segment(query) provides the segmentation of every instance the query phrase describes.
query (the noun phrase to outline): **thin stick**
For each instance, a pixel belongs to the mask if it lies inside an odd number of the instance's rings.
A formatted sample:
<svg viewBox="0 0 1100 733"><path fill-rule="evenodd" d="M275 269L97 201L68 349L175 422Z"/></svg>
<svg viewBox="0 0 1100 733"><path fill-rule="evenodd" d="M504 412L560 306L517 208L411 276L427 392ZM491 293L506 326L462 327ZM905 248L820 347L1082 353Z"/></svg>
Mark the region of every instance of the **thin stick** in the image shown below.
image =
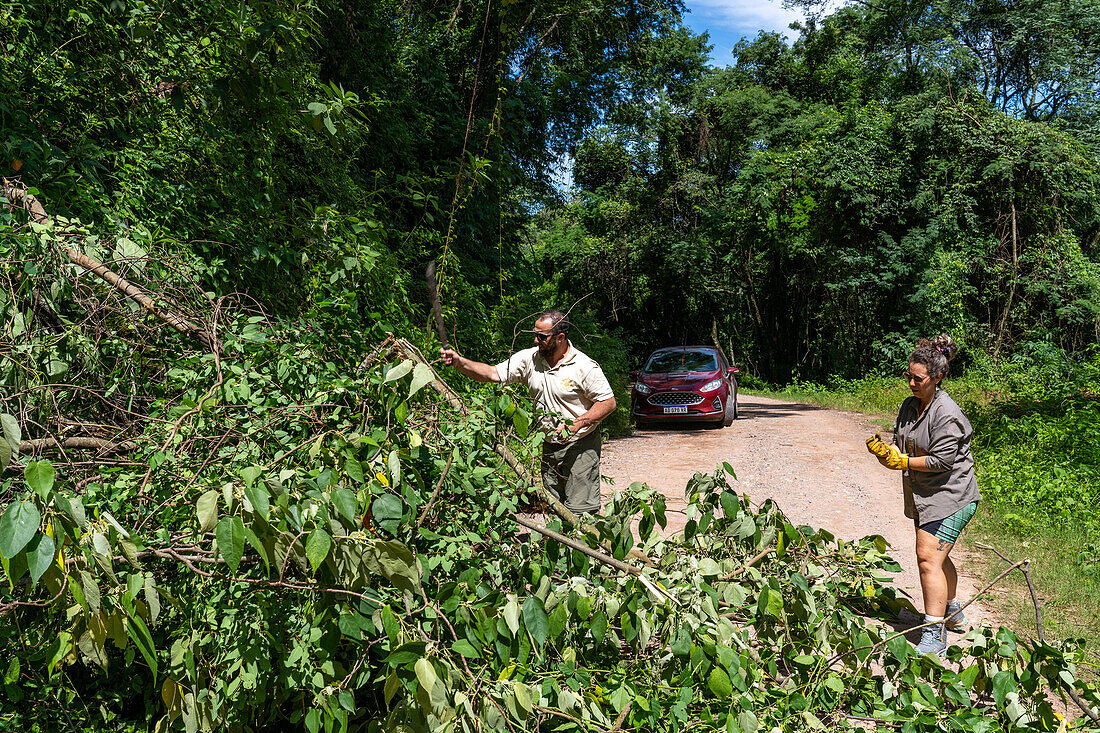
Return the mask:
<svg viewBox="0 0 1100 733"><path fill-rule="evenodd" d="M1029 590L1035 611L1035 618L1037 634L1040 643L1046 644L1044 629L1042 622L1041 607L1036 590L1028 570L1031 560L1024 560L1021 569ZM1066 683L1064 688L1078 707L1095 722L1100 722L1100 717L1088 703L1084 700L1080 696L1070 684ZM1007 557L992 546L977 542L978 547L992 551L1004 560L1009 561Z"/></svg>
<svg viewBox="0 0 1100 733"><path fill-rule="evenodd" d="M874 644L857 647L833 656L825 665L827 667L857 651L866 650L873 650L895 638L903 636L908 632L925 628L941 622L935 621L911 627L905 631L896 633L888 636ZM962 608L967 607L1014 570L1030 561L1025 559L1014 564L1001 573L991 582L969 600Z"/></svg>
<svg viewBox="0 0 1100 733"><path fill-rule="evenodd" d="M736 577L749 568L754 566L769 554L775 551L775 547L769 547L749 560L741 567L718 579L720 581L730 580Z"/></svg>
<svg viewBox="0 0 1100 733"><path fill-rule="evenodd" d="M448 474L453 462L455 454L453 450L449 455L444 469L435 486L429 501L422 512L416 524L416 530L420 528L425 520L430 514L433 507L440 493L443 484Z"/></svg>

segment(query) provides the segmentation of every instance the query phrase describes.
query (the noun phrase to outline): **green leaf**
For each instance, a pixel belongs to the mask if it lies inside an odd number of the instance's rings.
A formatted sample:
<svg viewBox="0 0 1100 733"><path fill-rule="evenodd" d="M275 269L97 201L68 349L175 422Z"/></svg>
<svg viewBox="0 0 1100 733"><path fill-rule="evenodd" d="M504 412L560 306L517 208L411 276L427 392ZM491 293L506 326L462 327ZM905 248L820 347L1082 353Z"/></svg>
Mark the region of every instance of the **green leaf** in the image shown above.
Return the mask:
<svg viewBox="0 0 1100 733"><path fill-rule="evenodd" d="M758 613L762 613L775 618L781 618L784 608L782 596L779 591L766 586L761 590L758 606Z"/></svg>
<svg viewBox="0 0 1100 733"><path fill-rule="evenodd" d="M409 396L410 398L426 385L435 379L431 368L427 365L423 363L417 363L413 370L413 376L410 385Z"/></svg>
<svg viewBox="0 0 1100 733"><path fill-rule="evenodd" d="M306 555L315 573L328 555L332 545L332 540L329 534L320 528L313 530L309 536L306 543Z"/></svg>
<svg viewBox="0 0 1100 733"><path fill-rule="evenodd" d="M23 472L23 477L33 492L42 497L42 501L46 501L46 498L54 487L54 468L49 461L30 461Z"/></svg>
<svg viewBox="0 0 1100 733"><path fill-rule="evenodd" d="M992 694L994 699L999 706L1003 706L1006 696L1015 689L1016 685L1015 677L1013 672L1005 670L997 673L993 678L993 685Z"/></svg>
<svg viewBox="0 0 1100 733"><path fill-rule="evenodd" d="M513 635L517 634L519 627L519 622L520 610L518 602L515 597L510 596L503 610L503 616L507 626Z"/></svg>
<svg viewBox="0 0 1100 733"><path fill-rule="evenodd" d="M737 719L737 723L740 727L743 733L756 733L759 728L759 723L757 718L753 712L746 710L738 714Z"/></svg>
<svg viewBox="0 0 1100 733"><path fill-rule="evenodd" d="M392 487L397 488L401 481L401 466L398 451L391 451L387 459L387 466L390 477Z"/></svg>
<svg viewBox="0 0 1100 733"><path fill-rule="evenodd" d="M97 583L91 573L85 570L81 570L79 574L79 585L89 608L94 615L98 615L101 608L101 593Z"/></svg>
<svg viewBox="0 0 1100 733"><path fill-rule="evenodd" d="M362 558L367 569L382 575L397 587L403 590L412 591L418 587L420 582L419 569L414 555L408 548L398 543L375 540L363 551Z"/></svg>
<svg viewBox="0 0 1100 733"><path fill-rule="evenodd" d="M731 697L733 692L732 684L728 674L719 665L714 665L711 670L708 680L708 687L715 696L720 699L725 699Z"/></svg>
<svg viewBox="0 0 1100 733"><path fill-rule="evenodd" d="M383 628L392 646L397 643L400 629L398 621L389 604L382 606L381 613Z"/></svg>
<svg viewBox="0 0 1100 733"><path fill-rule="evenodd" d="M206 532L212 531L217 525L217 507L219 496L219 492L215 490L211 490L206 492L200 496L196 503L196 514L200 527L201 531Z"/></svg>
<svg viewBox="0 0 1100 733"><path fill-rule="evenodd" d="M549 619L542 601L536 596L529 596L525 601L522 608L522 615L525 626L537 646L543 646L549 633Z"/></svg>
<svg viewBox="0 0 1100 733"><path fill-rule="evenodd" d="M400 498L391 494L383 494L375 499L370 509L375 522L388 532L396 533L400 521L404 513L404 505Z"/></svg>
<svg viewBox="0 0 1100 733"><path fill-rule="evenodd" d="M613 691L609 698L612 705L616 711L622 711L630 702L632 698L631 692L626 684L622 684Z"/></svg>
<svg viewBox="0 0 1100 733"><path fill-rule="evenodd" d="M151 624L155 624L159 616L161 608L159 592L156 590L154 576L150 573L146 573L144 580L143 591L149 611Z"/></svg>
<svg viewBox="0 0 1100 733"><path fill-rule="evenodd" d="M352 525L356 524L357 502L355 493L345 488L340 488L335 491L333 495L333 504L339 514Z"/></svg>
<svg viewBox="0 0 1100 733"><path fill-rule="evenodd" d="M480 653L467 639L460 639L451 646L452 651L459 654L464 657L471 658L480 658Z"/></svg>
<svg viewBox="0 0 1100 733"><path fill-rule="evenodd" d="M691 650L691 637L685 623L681 623L677 629L676 635L670 649L672 653L678 656L687 656Z"/></svg>
<svg viewBox="0 0 1100 733"><path fill-rule="evenodd" d="M522 409L517 409L512 416L512 420L517 432L521 438L526 438L529 432L530 426L530 415Z"/></svg>
<svg viewBox="0 0 1100 733"><path fill-rule="evenodd" d="M27 555L28 568L34 585L56 560L56 553L55 544L52 538L44 534L38 534L28 546Z"/></svg>
<svg viewBox="0 0 1100 733"><path fill-rule="evenodd" d="M10 559L23 550L38 530L41 519L40 513L33 503L26 501L10 504L0 520L0 555Z"/></svg>
<svg viewBox="0 0 1100 733"><path fill-rule="evenodd" d="M347 476L358 483L363 483L365 478L365 477L362 465L356 458L348 458L345 462L345 472Z"/></svg>
<svg viewBox="0 0 1100 733"><path fill-rule="evenodd" d="M252 486L255 481L262 473L262 469L257 466L248 466L240 471L240 477L244 480L246 487Z"/></svg>
<svg viewBox="0 0 1100 733"><path fill-rule="evenodd" d="M599 611L593 616L590 628L594 638L598 642L602 642L608 626L608 620L606 615L603 611Z"/></svg>
<svg viewBox="0 0 1100 733"><path fill-rule="evenodd" d="M907 660L914 649L904 636L896 636L888 641L886 645L890 653L898 662L903 663Z"/></svg>
<svg viewBox="0 0 1100 733"><path fill-rule="evenodd" d="M549 621L549 633L551 638L557 638L563 633L567 625L568 619L568 612L565 603L559 603L550 614Z"/></svg>
<svg viewBox="0 0 1100 733"><path fill-rule="evenodd" d="M70 498L55 492L53 499L56 506L72 520L78 527L83 528L88 524L80 497Z"/></svg>
<svg viewBox="0 0 1100 733"><path fill-rule="evenodd" d="M19 680L20 674L20 663L18 657L12 657L4 676L3 683L6 685L13 685Z"/></svg>
<svg viewBox="0 0 1100 733"><path fill-rule="evenodd" d="M422 690L429 695L436 684L438 680L434 667L429 659L425 657L422 657L415 662L414 669L418 681Z"/></svg>
<svg viewBox="0 0 1100 733"><path fill-rule="evenodd" d="M413 361L406 359L396 366L393 367L388 370L383 380L384 384L401 378L407 375L413 368Z"/></svg>
<svg viewBox="0 0 1100 733"><path fill-rule="evenodd" d="M128 635L133 641L155 676L157 673L158 667L154 644L150 633L144 622L138 616L132 616L127 619L126 627Z"/></svg>
<svg viewBox="0 0 1100 733"><path fill-rule="evenodd" d="M236 572L243 554L245 539L243 521L238 517L227 517L222 518L217 525L215 533L218 545L218 550L232 573Z"/></svg>
<svg viewBox="0 0 1100 733"><path fill-rule="evenodd" d="M2 473L10 462L12 455L12 449L5 439L0 438L0 473Z"/></svg>
<svg viewBox="0 0 1100 733"><path fill-rule="evenodd" d="M249 526L242 525L245 538L248 543L253 547L264 563L267 568L270 569L270 561L266 548Z"/></svg>
<svg viewBox="0 0 1100 733"><path fill-rule="evenodd" d="M267 519L270 509L269 496L267 490L266 484L262 482L257 482L250 485L246 484L244 491L246 497L256 513L263 518Z"/></svg>
<svg viewBox="0 0 1100 733"><path fill-rule="evenodd" d="M19 445L21 441L21 430L18 422L14 416L6 413L0 413L0 428L2 428L3 436L10 448L13 456L18 456L19 452Z"/></svg>
<svg viewBox="0 0 1100 733"><path fill-rule="evenodd" d="M513 691L516 701L519 706L526 714L530 714L533 710L533 706L530 692L525 684L517 680L513 682Z"/></svg>

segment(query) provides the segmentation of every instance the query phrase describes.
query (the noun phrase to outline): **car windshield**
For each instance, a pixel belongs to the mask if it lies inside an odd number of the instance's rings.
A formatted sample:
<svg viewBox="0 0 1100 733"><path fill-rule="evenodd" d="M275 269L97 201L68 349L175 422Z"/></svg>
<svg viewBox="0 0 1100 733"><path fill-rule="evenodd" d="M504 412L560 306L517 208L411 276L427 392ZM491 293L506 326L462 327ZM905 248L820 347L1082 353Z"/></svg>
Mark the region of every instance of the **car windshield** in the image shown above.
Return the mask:
<svg viewBox="0 0 1100 733"><path fill-rule="evenodd" d="M678 350L654 353L650 358L643 371L647 373L664 373L687 372L714 371L718 368L716 355L712 352L695 350Z"/></svg>

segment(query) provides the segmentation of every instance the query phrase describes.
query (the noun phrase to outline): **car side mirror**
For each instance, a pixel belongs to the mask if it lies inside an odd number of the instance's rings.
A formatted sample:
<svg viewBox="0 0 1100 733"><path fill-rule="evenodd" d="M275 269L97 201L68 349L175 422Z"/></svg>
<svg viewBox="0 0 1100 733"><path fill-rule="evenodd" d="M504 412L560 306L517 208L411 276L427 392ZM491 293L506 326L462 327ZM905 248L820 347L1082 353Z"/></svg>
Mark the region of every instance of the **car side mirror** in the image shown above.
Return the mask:
<svg viewBox="0 0 1100 733"><path fill-rule="evenodd" d="M630 371L629 375L631 379L637 381L637 380L639 376L639 372L637 371Z"/></svg>
<svg viewBox="0 0 1100 733"><path fill-rule="evenodd" d="M727 375L731 375L735 374L739 372L739 368L735 366L734 366L727 368Z"/></svg>

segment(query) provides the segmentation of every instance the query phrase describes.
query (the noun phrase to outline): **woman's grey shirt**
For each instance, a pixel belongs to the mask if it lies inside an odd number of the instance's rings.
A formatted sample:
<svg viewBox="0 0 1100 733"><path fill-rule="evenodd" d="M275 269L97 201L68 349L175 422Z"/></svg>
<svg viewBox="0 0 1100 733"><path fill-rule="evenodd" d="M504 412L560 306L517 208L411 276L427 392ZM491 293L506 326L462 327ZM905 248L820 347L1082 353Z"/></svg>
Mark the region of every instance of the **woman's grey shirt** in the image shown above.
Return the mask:
<svg viewBox="0 0 1100 733"><path fill-rule="evenodd" d="M980 500L971 451L972 427L965 415L949 395L938 388L926 411L920 416L920 399L915 396L906 399L901 406L894 428L894 444L911 458L926 456L927 472L908 470L903 472L903 489L905 505L905 516L916 520L918 525L945 519L972 502Z"/></svg>

